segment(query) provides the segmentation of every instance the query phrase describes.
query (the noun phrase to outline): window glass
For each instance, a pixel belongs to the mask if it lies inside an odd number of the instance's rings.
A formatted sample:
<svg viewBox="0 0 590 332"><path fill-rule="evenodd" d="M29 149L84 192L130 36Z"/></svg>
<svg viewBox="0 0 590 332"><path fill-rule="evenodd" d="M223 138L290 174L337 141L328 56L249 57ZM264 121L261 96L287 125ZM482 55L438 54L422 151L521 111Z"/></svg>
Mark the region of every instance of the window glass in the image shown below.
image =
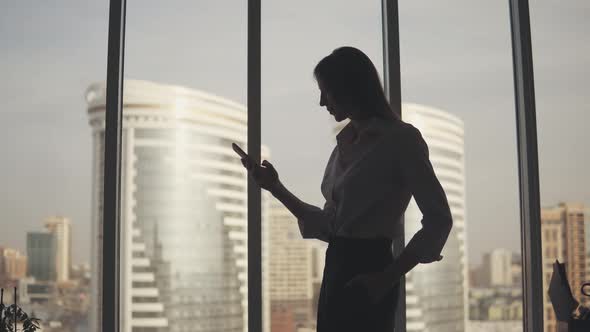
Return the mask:
<svg viewBox="0 0 590 332"><path fill-rule="evenodd" d="M522 290L520 280L520 225L514 96L509 8L506 2L476 2L464 0L428 2L403 1L399 3L402 102L402 118L420 130L430 149L430 160L447 195L454 221L453 228L442 254L444 258L440 262L419 266L408 275L406 286L407 292L407 331L471 332L496 330L515 331L522 329ZM406 241L419 229L422 216L416 204L412 201L405 216Z"/></svg>
<svg viewBox="0 0 590 332"><path fill-rule="evenodd" d="M194 1L177 0L169 1L127 1L125 73L123 106L122 177L121 212L122 220L121 267L121 317L122 331L191 331L246 332L248 323L247 226L246 173L231 146L232 141L246 148L247 126L246 94L247 44L247 19L246 2Z"/></svg>
<svg viewBox="0 0 590 332"><path fill-rule="evenodd" d="M345 122L337 123L325 108L319 106L320 92L313 76L313 70L317 63L335 49L342 46L353 46L360 49L370 57L382 78L382 58L381 1L294 1L277 0L262 2L262 143L268 146L270 159L286 187L307 203L322 207L325 200L320 191L320 186L328 158L336 144L335 137ZM315 331L317 306L327 244L318 240L302 239L296 219L281 203L273 199L268 202L265 215L266 263L269 274L263 286L265 291L264 304L270 307L270 331L274 332L291 331Z"/></svg>
<svg viewBox="0 0 590 332"><path fill-rule="evenodd" d="M99 251L100 223L102 212L102 168L104 135L97 129L105 124L94 120L92 108L87 105L87 87L92 81L106 79L108 18L108 2L70 1L50 2L17 1L0 4L0 54L1 90L0 123L0 150L3 154L0 176L0 215L2 227L0 234L0 287L4 289L3 304L13 304L16 286L18 303L29 315L39 318L44 331L95 331L101 309L101 295L98 284L102 263L94 254Z"/></svg>
<svg viewBox="0 0 590 332"><path fill-rule="evenodd" d="M589 176L587 172L590 155L587 150L590 137L587 125L590 121L588 107L590 100L587 92L590 88L590 60L587 55L590 50L590 38L587 34L590 24L586 18L590 13L590 6L584 1L571 1L562 3L531 2L530 7L536 103L541 207L541 231L549 235L542 238L543 268L543 297L545 312L544 331L557 332L557 324L552 305L547 294L554 263L556 259L565 264L566 272L574 297L586 305L590 303L579 291L582 283L590 281L590 224L589 211L590 201Z"/></svg>

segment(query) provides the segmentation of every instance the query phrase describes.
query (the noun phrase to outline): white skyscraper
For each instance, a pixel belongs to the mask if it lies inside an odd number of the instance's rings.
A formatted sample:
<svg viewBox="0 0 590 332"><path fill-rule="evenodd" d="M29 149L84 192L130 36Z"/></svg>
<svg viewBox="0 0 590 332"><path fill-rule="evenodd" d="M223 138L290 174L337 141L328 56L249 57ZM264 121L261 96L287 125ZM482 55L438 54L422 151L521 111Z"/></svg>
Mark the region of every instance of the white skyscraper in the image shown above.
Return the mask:
<svg viewBox="0 0 590 332"><path fill-rule="evenodd" d="M44 224L47 230L55 236L56 254L55 260L56 266L56 282L69 281L71 262L71 226L70 221L68 218L57 216L53 216L46 219Z"/></svg>
<svg viewBox="0 0 590 332"><path fill-rule="evenodd" d="M402 117L404 121L410 123L420 130L429 147L429 157L438 178L447 196L453 218L453 228L443 251L444 260L431 264L421 264L408 274L406 280L406 330L414 332L464 332L468 316L466 248L466 228L464 149L464 126L460 119L446 112L430 107L414 104L402 104ZM420 229L422 214L412 198L405 215L405 230L406 243ZM337 124L335 131L336 135L344 126L345 122Z"/></svg>
<svg viewBox="0 0 590 332"><path fill-rule="evenodd" d="M466 327L468 305L467 296L466 232L465 181L464 150L464 126L460 119L446 112L430 107L414 104L404 104L402 108L402 119L419 129L429 147L429 156L436 174L447 196L453 218L453 228L442 253L444 257L442 261L430 264L421 264L409 273L407 279L407 331L436 332L463 332ZM421 213L413 198L405 214L406 242L420 228Z"/></svg>
<svg viewBox="0 0 590 332"><path fill-rule="evenodd" d="M121 235L121 318L124 332L171 331L243 332L247 330L247 211L246 172L231 147L232 141L246 147L247 127L247 112L242 105L213 95L181 87L126 79L123 100ZM93 255L94 307L91 325L99 331L100 316L102 229L102 177L104 145L105 105L105 84L94 84L87 91L88 114L94 137L94 214ZM268 327L269 307L265 306L263 316ZM263 147L262 151L265 159L268 151Z"/></svg>

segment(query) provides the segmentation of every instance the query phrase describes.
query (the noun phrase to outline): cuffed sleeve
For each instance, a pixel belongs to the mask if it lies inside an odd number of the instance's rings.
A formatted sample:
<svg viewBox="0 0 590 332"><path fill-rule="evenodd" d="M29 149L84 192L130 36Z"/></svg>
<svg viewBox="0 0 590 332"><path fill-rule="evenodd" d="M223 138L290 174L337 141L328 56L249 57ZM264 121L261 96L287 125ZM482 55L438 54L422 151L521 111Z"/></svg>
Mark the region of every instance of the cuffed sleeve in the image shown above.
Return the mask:
<svg viewBox="0 0 590 332"><path fill-rule="evenodd" d="M335 215L335 206L326 201L323 209L316 206L305 203L305 206L303 214L298 220L300 232L303 238L308 239L313 238L328 242L332 231L332 226Z"/></svg>
<svg viewBox="0 0 590 332"><path fill-rule="evenodd" d="M452 217L445 193L435 174L429 158L428 148L420 132L410 125L405 131L402 142L398 142L401 149L400 159L401 171L405 182L412 194L423 216L421 223L422 227L414 236L408 244L417 254L421 263L437 261L450 233L452 226Z"/></svg>

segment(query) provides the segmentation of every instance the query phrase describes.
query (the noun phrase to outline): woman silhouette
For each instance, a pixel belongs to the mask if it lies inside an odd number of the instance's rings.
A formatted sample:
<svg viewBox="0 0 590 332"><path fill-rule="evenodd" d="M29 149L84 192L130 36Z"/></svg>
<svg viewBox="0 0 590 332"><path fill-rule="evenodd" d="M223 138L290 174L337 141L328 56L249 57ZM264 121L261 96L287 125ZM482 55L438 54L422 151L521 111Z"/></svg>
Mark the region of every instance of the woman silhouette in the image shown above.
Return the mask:
<svg viewBox="0 0 590 332"><path fill-rule="evenodd" d="M343 47L335 50L319 62L313 71L320 90L320 104L339 122L349 119L349 123L337 134L337 143L329 159L321 186L326 202L322 209L302 201L285 188L272 164L265 160L257 166L248 158L243 158L242 162L258 185L269 191L288 208L297 219L303 238L315 238L328 242L317 316L317 332L393 332L395 307L398 299L398 283L399 279L419 263L430 263L442 259L441 252L452 227L452 218L446 197L429 160L427 146L418 130L398 117L387 101L374 65L364 53L354 47ZM413 195L423 215L422 227L412 238L398 257L392 255L393 241L400 241L404 231L402 217Z"/></svg>

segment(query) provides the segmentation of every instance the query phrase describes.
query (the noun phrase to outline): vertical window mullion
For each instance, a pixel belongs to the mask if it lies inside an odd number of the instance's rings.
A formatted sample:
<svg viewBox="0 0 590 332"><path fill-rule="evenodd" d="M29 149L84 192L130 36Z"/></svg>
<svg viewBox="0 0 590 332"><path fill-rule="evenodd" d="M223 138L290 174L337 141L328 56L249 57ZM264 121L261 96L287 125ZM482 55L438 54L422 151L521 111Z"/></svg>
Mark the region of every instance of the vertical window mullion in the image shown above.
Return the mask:
<svg viewBox="0 0 590 332"><path fill-rule="evenodd" d="M123 82L124 46L126 0L111 0L109 12L108 50L107 69L105 136L104 147L104 176L102 236L102 271L97 271L102 277L100 288L97 293L103 297L99 303L97 322L102 326L102 331L118 332L120 327L119 306L119 273L120 223L121 149Z"/></svg>
<svg viewBox="0 0 590 332"><path fill-rule="evenodd" d="M255 163L260 163L261 141L261 0L248 0L248 33L247 85L248 139L247 146L249 154ZM252 178L248 176L248 277L248 331L262 331L263 320L262 313L262 252L261 247L262 243L261 228L261 191Z"/></svg>
<svg viewBox="0 0 590 332"><path fill-rule="evenodd" d="M528 0L510 0L510 7L513 61L517 134L520 198L521 226L523 301L523 332L530 332L543 331L543 290L538 286L542 284L542 261L539 184L535 101L530 22Z"/></svg>
<svg viewBox="0 0 590 332"><path fill-rule="evenodd" d="M399 32L399 23L398 0L382 0L383 61L384 83L385 92L391 106L401 117L401 84L400 61ZM406 332L406 300L405 277L400 280L399 300L396 307L395 320L395 332ZM399 255L405 246L405 239L403 233L399 240L394 242L393 253L396 258Z"/></svg>

